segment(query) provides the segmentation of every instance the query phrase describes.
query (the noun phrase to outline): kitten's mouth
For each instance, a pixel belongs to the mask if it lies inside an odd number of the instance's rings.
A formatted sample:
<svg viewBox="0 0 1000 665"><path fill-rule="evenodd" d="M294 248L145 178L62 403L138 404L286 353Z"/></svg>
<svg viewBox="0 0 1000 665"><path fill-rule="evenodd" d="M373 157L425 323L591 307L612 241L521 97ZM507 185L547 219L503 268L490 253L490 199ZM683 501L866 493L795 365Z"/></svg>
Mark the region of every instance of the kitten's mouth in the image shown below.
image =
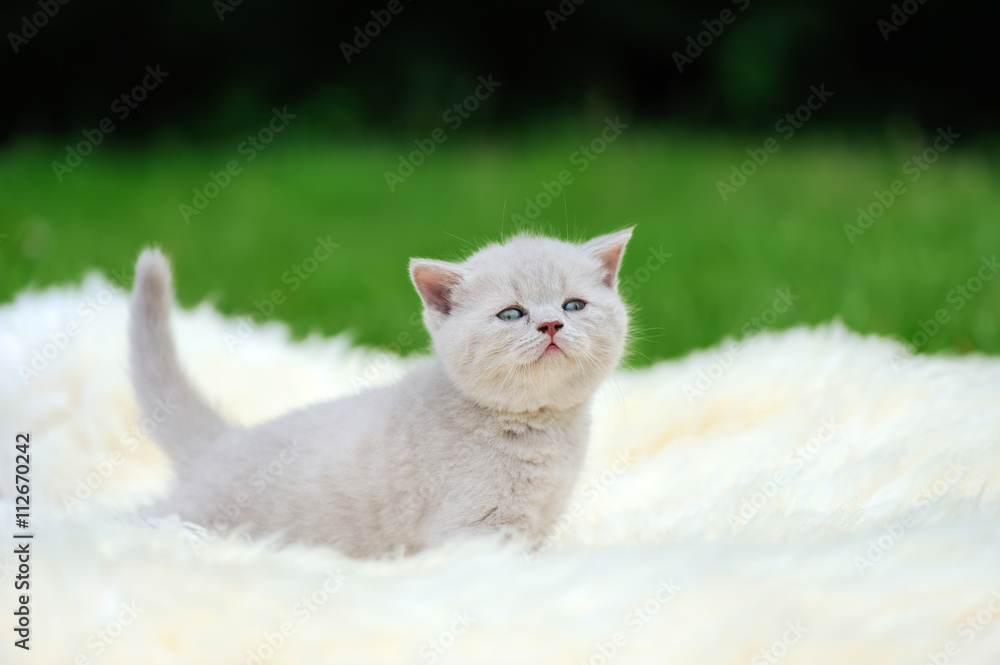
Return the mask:
<svg viewBox="0 0 1000 665"><path fill-rule="evenodd" d="M540 356L543 357L559 354L560 355L565 355L562 349L554 342L550 342L544 350Z"/></svg>

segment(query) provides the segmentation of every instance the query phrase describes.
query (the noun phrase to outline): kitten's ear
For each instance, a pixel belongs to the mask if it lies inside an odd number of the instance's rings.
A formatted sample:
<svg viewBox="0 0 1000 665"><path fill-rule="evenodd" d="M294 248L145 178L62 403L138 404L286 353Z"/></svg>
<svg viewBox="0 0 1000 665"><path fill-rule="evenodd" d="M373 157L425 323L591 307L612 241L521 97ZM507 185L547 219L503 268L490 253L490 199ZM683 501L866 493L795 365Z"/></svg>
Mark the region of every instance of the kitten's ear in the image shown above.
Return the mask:
<svg viewBox="0 0 1000 665"><path fill-rule="evenodd" d="M446 316L450 313L452 305L451 294L453 290L464 278L464 270L456 264L441 261L413 258L410 262L410 270L411 278L426 308Z"/></svg>
<svg viewBox="0 0 1000 665"><path fill-rule="evenodd" d="M601 262L604 273L602 282L610 288L616 288L618 273L625 248L635 227L630 227L613 233L594 238L583 245L584 250L597 258Z"/></svg>

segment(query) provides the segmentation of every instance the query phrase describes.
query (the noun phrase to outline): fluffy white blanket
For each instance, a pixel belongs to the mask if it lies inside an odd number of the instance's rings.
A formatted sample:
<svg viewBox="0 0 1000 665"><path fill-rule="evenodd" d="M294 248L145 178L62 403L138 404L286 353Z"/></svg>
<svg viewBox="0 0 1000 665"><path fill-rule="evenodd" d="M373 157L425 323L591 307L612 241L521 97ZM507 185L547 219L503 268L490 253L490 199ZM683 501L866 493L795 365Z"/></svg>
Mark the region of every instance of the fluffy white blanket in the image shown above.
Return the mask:
<svg viewBox="0 0 1000 665"><path fill-rule="evenodd" d="M126 293L93 275L80 286L24 294L0 310L0 604L0 662L57 664L334 663L692 663L857 663L1000 663L1000 359L980 357L910 357L897 342L854 334L838 324L758 336L637 371L618 371L593 402L594 433L587 467L559 529L543 552L529 554L491 539L460 542L407 559L352 561L329 549L211 538L175 521L142 524L126 510L168 486L171 472L137 415L126 376ZM347 393L366 383L395 380L412 361L350 346L345 338L292 340L280 323L248 328L204 305L174 318L182 362L202 389L236 423L259 421L304 403ZM30 513L27 530L15 527L15 435L30 432ZM20 595L29 593L30 652L15 647ZM13 551L30 542L27 575Z"/></svg>

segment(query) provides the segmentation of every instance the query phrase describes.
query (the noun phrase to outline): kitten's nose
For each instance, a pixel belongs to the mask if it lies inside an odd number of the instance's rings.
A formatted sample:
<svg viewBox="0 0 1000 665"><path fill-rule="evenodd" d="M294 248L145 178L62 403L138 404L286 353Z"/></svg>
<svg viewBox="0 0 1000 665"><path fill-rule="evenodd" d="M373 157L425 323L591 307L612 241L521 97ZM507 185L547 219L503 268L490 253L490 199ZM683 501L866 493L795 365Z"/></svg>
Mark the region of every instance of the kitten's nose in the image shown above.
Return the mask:
<svg viewBox="0 0 1000 665"><path fill-rule="evenodd" d="M538 328L539 331L546 333L553 339L556 332L562 328L563 324L559 321L549 321L541 324Z"/></svg>

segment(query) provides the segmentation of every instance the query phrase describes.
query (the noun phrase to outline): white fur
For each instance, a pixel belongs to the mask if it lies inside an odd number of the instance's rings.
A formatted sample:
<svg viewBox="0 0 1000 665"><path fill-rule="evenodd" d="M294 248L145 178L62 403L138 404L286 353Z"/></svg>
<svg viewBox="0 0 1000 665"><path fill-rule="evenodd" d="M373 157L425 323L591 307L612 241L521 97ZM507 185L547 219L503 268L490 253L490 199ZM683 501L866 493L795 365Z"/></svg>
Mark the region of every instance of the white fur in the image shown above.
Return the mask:
<svg viewBox="0 0 1000 665"><path fill-rule="evenodd" d="M272 657L265 663L427 663L432 653L439 663L597 663L620 636L610 663L768 663L761 650L788 648L779 664L845 663L924 665L954 642L950 665L993 665L1000 655L1000 615L992 595L1000 586L1000 360L978 356L904 359L901 344L848 332L838 325L763 335L749 342L703 395L689 404L683 390L712 368L729 344L634 372L616 372L594 400L594 435L584 470L553 542L535 556L487 538L456 542L406 558L376 562L346 558L329 547L246 544L237 534L212 542L170 520L153 529L116 513L170 487L170 465L149 437L128 434L141 423L127 377L127 295L118 291L93 319L79 312L111 286L94 275L77 286L24 294L0 309L0 512L6 545L0 555L0 610L9 619L14 609L11 488L14 433L32 433L32 652L15 649L9 621L0 648L0 663L90 663L133 665L247 663L249 650ZM292 342L285 327L268 322L232 351L224 341L239 325L206 305L173 314L181 364L206 393L222 396L217 405L227 420L247 427L311 402L349 395L360 378L388 384L422 360L388 361L377 351L350 348L343 337ZM727 520L819 432L828 417L839 427L737 534ZM26 385L18 376L19 368L71 322L80 332ZM936 499L900 537L886 541L888 530L931 497ZM855 562L880 541L891 543L879 561L859 572ZM123 603L135 602L142 612L133 623L116 627ZM808 629L793 645L779 648L788 621ZM448 633L463 610L476 620L467 631ZM665 603L655 599L663 579L680 587ZM944 481L955 461L969 467L954 483ZM118 634L98 656L99 632ZM107 479L98 473L114 460Z"/></svg>
<svg viewBox="0 0 1000 665"><path fill-rule="evenodd" d="M590 397L623 355L628 316L615 288L617 272L631 229L576 245L553 239L523 236L481 250L461 264L415 259L411 265L413 280L425 303L424 317L439 357L396 383L349 398L313 405L252 428L230 428L200 397L177 362L168 320L173 301L170 268L161 253L147 249L137 262L130 321L132 379L145 417L165 416L154 435L175 464L179 482L167 498L143 512L147 517L172 514L219 531L245 525L254 535L281 533L290 540L333 545L354 556L377 556L396 551L415 552L463 533L511 532L538 541L553 526L579 473L588 438ZM499 319L497 313L516 306L525 314L514 322ZM272 482L263 470L274 461L288 469ZM563 304L576 298L585 303L580 311L566 311Z"/></svg>

